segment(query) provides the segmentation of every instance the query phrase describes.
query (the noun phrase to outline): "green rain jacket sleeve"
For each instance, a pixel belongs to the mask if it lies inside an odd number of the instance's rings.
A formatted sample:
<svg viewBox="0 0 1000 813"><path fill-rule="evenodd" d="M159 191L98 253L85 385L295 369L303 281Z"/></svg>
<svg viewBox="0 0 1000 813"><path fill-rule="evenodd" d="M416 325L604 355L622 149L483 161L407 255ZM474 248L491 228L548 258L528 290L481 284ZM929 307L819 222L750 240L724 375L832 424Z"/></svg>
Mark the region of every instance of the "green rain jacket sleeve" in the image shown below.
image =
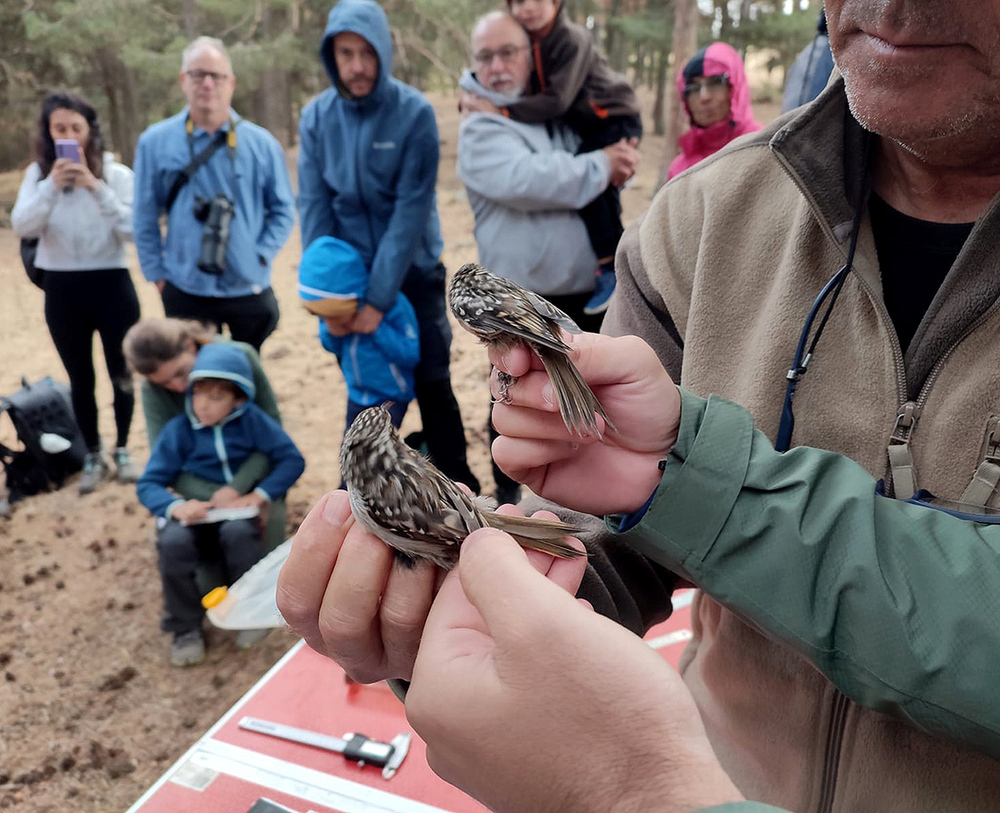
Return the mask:
<svg viewBox="0 0 1000 813"><path fill-rule="evenodd" d="M784 642L811 660L841 691L858 703L905 720L918 728L961 741L1000 759L1000 696L995 687L1000 669L1000 526L964 520L935 509L878 496L873 478L853 460L831 452L802 447L778 454L742 408L714 396L705 401L682 390L682 417L678 440L668 459L660 487L642 521L619 537L653 560L691 580L712 597L774 639Z"/></svg>

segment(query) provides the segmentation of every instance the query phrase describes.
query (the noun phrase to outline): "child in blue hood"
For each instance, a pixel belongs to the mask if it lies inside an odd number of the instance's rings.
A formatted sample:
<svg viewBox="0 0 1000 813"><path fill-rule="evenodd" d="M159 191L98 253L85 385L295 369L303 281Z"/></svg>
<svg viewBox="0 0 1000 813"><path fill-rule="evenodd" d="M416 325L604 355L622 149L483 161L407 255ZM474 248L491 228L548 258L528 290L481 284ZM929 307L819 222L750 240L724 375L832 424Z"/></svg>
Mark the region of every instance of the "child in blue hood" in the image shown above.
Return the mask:
<svg viewBox="0 0 1000 813"><path fill-rule="evenodd" d="M359 252L343 240L325 235L313 241L304 252L299 269L299 294L307 310L319 317L319 338L323 347L337 356L348 390L346 429L362 409L386 403L395 426L399 427L414 393L414 371L420 356L418 323L413 307L402 293L398 293L373 333L350 333L348 326L357 309L366 301L369 281L369 273Z"/></svg>
<svg viewBox="0 0 1000 813"><path fill-rule="evenodd" d="M271 470L245 500L263 511L269 502L283 496L304 470L304 458L280 425L252 402L255 392L251 367L243 351L225 342L210 343L199 350L190 376L184 414L170 420L161 433L136 489L140 502L158 518L157 549L164 599L162 630L174 633L170 662L181 667L204 659L204 639L200 628L204 612L194 571L203 559L220 551L230 585L262 557L261 523L257 517L205 523L210 503L176 496L169 488L182 472L225 485L250 454L261 452L271 460Z"/></svg>

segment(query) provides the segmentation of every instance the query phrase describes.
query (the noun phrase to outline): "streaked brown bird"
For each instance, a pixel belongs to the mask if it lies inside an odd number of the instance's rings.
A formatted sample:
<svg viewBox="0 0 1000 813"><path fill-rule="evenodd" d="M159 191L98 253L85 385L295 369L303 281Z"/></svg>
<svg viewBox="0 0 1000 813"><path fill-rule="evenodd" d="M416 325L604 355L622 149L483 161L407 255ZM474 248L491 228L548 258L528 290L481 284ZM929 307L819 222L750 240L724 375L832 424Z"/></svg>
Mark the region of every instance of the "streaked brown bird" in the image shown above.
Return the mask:
<svg viewBox="0 0 1000 813"><path fill-rule="evenodd" d="M442 473L426 458L403 441L393 425L387 409L377 406L362 411L355 419L344 438L340 455L341 473L347 486L352 511L357 521L397 551L397 557L411 566L417 559L425 559L445 569L451 569L458 561L460 543L473 531L483 527L493 527L507 532L523 547L541 551L560 558L574 558L585 554L563 541L565 536L578 533L580 529L558 521L501 515L494 512L495 502L488 497L472 497Z"/></svg>
<svg viewBox="0 0 1000 813"><path fill-rule="evenodd" d="M559 409L568 430L580 436L587 435L603 437L594 414L599 414L610 430L615 431L614 425L590 388L569 358L570 347L561 337L560 329L577 334L582 331L569 316L542 297L523 288L510 280L494 275L478 264L468 263L457 270L449 288L449 306L460 323L485 343L502 349L526 345L538 355L552 383ZM508 388L515 380L501 372L499 399L505 400Z"/></svg>

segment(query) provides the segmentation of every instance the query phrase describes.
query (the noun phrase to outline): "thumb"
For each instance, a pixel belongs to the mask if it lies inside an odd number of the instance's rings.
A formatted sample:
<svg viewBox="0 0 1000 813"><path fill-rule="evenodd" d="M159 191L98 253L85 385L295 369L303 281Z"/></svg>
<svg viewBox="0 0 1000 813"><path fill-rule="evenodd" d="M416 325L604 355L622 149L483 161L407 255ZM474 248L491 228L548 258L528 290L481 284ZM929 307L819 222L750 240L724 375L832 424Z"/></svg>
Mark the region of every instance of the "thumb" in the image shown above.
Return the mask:
<svg viewBox="0 0 1000 813"><path fill-rule="evenodd" d="M462 587L469 601L478 612L491 636L499 646L515 638L523 639L524 631L534 628L540 618L557 619L576 610L576 601L572 594L542 574L530 560L527 554L508 534L492 529L481 529L469 536L462 544L458 571Z"/></svg>
<svg viewBox="0 0 1000 813"><path fill-rule="evenodd" d="M589 385L622 384L643 382L655 377L667 375L655 352L645 341L635 336L612 337L605 334L583 333L570 335L565 339L572 349L571 358L584 379Z"/></svg>

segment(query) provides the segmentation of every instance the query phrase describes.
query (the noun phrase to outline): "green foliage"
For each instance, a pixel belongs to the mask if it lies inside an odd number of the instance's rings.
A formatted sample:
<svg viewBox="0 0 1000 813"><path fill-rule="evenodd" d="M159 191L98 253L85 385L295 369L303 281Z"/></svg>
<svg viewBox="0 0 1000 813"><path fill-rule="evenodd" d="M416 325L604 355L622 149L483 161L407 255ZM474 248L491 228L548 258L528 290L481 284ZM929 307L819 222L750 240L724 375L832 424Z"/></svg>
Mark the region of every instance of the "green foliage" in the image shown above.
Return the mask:
<svg viewBox="0 0 1000 813"><path fill-rule="evenodd" d="M296 113L309 98L329 85L317 49L333 0L3 0L0 9L0 110L0 169L25 164L38 103L47 92L61 87L82 92L99 110L112 146L130 160L135 138L145 126L177 111L184 103L177 80L183 46L199 33L219 37L227 44L238 79L234 107L272 129L283 141L292 138ZM423 89L453 88L469 57L468 37L474 20L483 13L503 5L496 0L380 0L388 13L394 41L394 72L400 78ZM674 0L567 0L565 13L578 22L592 19L596 36L615 67L635 70L637 80L660 83L670 47ZM786 13L782 0L700 0L704 11L701 38L706 43L723 32L737 49L772 49L775 63L787 66L812 35L819 7L817 0Z"/></svg>
<svg viewBox="0 0 1000 813"><path fill-rule="evenodd" d="M757 2L749 5L750 14L747 19L740 19L731 31L727 41L743 53L748 49L773 51L769 66L770 70L777 67L787 69L804 46L811 41L815 34L821 4L815 0L804 5L796 1L789 13L785 13L784 2L777 0L773 2Z"/></svg>

